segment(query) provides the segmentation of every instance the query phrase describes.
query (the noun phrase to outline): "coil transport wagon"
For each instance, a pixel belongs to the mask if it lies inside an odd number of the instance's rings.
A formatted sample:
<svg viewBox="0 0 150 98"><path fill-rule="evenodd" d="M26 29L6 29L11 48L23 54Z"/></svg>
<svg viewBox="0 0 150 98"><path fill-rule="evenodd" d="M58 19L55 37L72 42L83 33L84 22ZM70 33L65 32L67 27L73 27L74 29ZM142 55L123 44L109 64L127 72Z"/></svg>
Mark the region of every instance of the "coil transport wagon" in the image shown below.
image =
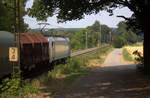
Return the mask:
<svg viewBox="0 0 150 98"><path fill-rule="evenodd" d="M9 47L12 47L14 44L14 38L15 38L13 34L9 32L5 31L0 31L0 78L6 75L11 73L13 68L11 62L9 62Z"/></svg>
<svg viewBox="0 0 150 98"><path fill-rule="evenodd" d="M20 54L21 68L23 70L31 70L31 69L36 67L37 64L42 63L48 61L49 57L48 50L48 42L42 34L35 34L21 33L19 38L20 38L20 52L21 56Z"/></svg>

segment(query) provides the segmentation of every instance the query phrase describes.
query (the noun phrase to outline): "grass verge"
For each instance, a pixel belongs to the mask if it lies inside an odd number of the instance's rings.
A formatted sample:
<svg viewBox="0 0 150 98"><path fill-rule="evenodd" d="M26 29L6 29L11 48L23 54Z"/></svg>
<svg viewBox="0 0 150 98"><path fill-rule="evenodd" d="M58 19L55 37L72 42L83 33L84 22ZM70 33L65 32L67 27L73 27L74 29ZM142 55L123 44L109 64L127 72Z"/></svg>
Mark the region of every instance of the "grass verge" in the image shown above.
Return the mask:
<svg viewBox="0 0 150 98"><path fill-rule="evenodd" d="M88 63L89 61L88 66L93 66L91 67L96 66L100 66L104 61L106 57L114 48L111 46L106 48L99 50L101 51L98 51L95 53L88 56ZM92 62L92 63L91 64L91 62Z"/></svg>
<svg viewBox="0 0 150 98"><path fill-rule="evenodd" d="M125 48L124 47L122 51L123 57L123 59L126 61L133 62L134 61L128 52Z"/></svg>

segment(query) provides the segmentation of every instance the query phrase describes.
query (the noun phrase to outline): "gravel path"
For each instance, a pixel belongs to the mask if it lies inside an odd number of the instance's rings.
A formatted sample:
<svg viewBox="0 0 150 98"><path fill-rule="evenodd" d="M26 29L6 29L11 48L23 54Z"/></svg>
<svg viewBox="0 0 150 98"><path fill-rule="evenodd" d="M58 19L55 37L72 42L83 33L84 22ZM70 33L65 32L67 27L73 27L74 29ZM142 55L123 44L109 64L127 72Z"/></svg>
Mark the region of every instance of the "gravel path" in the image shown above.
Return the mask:
<svg viewBox="0 0 150 98"><path fill-rule="evenodd" d="M92 71L89 75L82 78L76 82L73 86L71 90L64 90L63 94L60 96L54 96L54 98L150 98L150 77L148 76L143 75L138 72L136 72L136 65L132 64L126 64L122 62L121 57L121 49L116 49L110 53L106 59L104 63L105 66L103 67L98 67Z"/></svg>

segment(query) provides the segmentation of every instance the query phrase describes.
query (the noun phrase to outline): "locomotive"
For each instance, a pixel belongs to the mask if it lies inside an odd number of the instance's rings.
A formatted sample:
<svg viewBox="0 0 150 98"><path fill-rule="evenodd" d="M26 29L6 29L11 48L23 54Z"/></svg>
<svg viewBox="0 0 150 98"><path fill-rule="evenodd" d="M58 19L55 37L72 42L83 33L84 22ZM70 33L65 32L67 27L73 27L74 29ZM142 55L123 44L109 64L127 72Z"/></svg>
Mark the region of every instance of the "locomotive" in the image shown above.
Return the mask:
<svg viewBox="0 0 150 98"><path fill-rule="evenodd" d="M55 62L62 61L66 60L66 58L69 58L71 54L70 53L70 40L68 37L56 36L40 34L28 33L23 33L15 35L9 32L5 31L0 31L1 36L0 37L0 78L11 73L12 73L13 69L12 63L9 60L9 47L15 46L14 45L14 41L15 37L20 41L19 45L20 53L20 66L21 70L25 71L29 71L33 69L33 68L35 69L38 67L42 67L47 64L49 63L51 64ZM38 66L41 65L43 66Z"/></svg>

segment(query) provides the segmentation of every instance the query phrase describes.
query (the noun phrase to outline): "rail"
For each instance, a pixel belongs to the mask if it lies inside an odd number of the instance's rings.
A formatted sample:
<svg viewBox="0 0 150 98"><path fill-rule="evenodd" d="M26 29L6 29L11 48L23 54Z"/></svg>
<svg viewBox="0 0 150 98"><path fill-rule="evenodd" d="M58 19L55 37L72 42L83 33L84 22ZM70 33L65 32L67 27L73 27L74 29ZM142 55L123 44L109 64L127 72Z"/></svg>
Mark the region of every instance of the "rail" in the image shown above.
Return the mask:
<svg viewBox="0 0 150 98"><path fill-rule="evenodd" d="M82 50L71 53L71 57L79 56L80 55L92 53L97 51L98 50L105 48L111 45L104 45L106 46L92 48L84 50Z"/></svg>

